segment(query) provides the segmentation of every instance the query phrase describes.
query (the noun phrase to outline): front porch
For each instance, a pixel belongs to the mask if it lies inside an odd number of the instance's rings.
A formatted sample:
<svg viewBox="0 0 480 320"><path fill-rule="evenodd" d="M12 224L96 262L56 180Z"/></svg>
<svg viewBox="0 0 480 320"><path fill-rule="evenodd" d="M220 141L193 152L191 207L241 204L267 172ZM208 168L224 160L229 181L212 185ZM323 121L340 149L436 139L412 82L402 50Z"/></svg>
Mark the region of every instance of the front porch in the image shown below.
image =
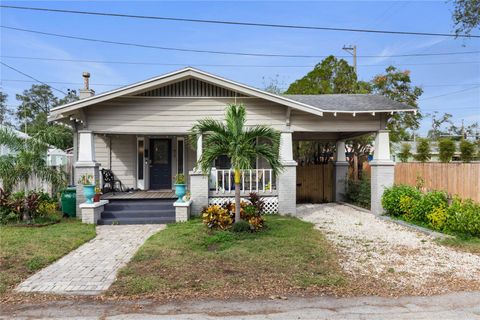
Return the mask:
<svg viewBox="0 0 480 320"><path fill-rule="evenodd" d="M103 200L113 200L146 199L176 199L175 192L171 190L154 191L136 190L137 191L121 192L112 192L102 195L101 198Z"/></svg>

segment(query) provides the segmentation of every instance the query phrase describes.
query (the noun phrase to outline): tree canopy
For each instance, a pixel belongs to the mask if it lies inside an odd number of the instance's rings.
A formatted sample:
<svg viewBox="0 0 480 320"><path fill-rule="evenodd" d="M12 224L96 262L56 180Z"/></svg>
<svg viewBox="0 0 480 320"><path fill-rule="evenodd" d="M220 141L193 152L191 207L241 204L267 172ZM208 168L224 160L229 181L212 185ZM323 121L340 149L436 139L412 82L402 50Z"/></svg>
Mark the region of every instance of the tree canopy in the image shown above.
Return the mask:
<svg viewBox="0 0 480 320"><path fill-rule="evenodd" d="M470 34L474 29L478 29L480 25L480 0L455 0L455 7L452 16L454 23L455 28L455 32L457 35L462 34Z"/></svg>

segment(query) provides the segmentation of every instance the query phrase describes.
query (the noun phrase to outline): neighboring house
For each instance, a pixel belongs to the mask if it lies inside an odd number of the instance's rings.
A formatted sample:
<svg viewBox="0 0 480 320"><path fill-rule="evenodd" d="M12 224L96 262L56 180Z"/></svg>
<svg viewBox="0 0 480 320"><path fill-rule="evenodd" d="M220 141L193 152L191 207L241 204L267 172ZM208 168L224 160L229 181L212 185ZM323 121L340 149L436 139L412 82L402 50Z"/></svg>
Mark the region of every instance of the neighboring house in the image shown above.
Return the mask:
<svg viewBox="0 0 480 320"><path fill-rule="evenodd" d="M411 147L410 151L412 155L408 161L415 161L415 155L417 154L416 150L417 144L415 141L402 141L404 142L392 143L392 160L397 163L401 162L398 155L401 151L403 144L409 144ZM430 142L431 153L431 157L430 162L440 162L439 155L439 149L437 140ZM459 143L457 140L455 143L456 150L452 158L452 161L459 161L460 159Z"/></svg>
<svg viewBox="0 0 480 320"><path fill-rule="evenodd" d="M48 165L54 167L61 168L68 171L68 162L69 155L65 152L52 146L48 150L46 156L46 160ZM39 179L36 177L31 177L28 188L30 190L43 190L47 192L51 192L51 185L48 183ZM29 135L15 129L11 127L8 127L14 134L21 138L25 139L29 139L31 137ZM14 153L4 145L0 145L0 156L6 155ZM23 190L23 186L17 186L16 191ZM0 125L0 128L5 128L5 125Z"/></svg>
<svg viewBox="0 0 480 320"><path fill-rule="evenodd" d="M296 214L296 163L293 158L292 140L319 140L336 142L340 151L336 158L335 175L335 199L340 201L344 190L344 178L348 169L344 151L344 140L367 133L376 133L375 154L372 164L372 211L378 213L381 209L379 201L383 188L393 184L393 163L390 159L388 132L384 130L389 116L395 112L416 112L415 108L393 101L382 96L354 94L350 95L277 95L189 67L101 94L95 95L88 85L89 74L84 74L85 88L80 91L80 100L51 109L49 121L62 122L73 127L75 131L74 141L75 181L83 173L93 173L100 182L99 168L109 168L126 188L171 193L174 186L174 178L177 173L185 173L193 202L193 212L198 213L203 206L233 195L231 175L227 158L218 159L210 177L194 170L195 164L202 152L200 139L196 150L192 149L187 142L189 131L196 121L207 117L222 120L227 104L243 103L247 111L247 125L265 124L281 131L281 146L280 154L284 169L277 177L273 176L266 163L257 160L255 170L245 171L242 177L242 195L247 195L251 191L259 192L276 212ZM77 190L77 204L84 200L80 186Z"/></svg>

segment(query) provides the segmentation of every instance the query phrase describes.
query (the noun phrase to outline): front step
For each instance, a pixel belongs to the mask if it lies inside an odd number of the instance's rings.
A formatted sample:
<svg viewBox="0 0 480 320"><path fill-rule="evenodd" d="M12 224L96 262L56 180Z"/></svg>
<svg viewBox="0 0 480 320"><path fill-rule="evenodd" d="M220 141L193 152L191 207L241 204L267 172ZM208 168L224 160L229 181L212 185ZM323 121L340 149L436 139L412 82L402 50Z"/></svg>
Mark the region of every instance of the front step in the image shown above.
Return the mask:
<svg viewBox="0 0 480 320"><path fill-rule="evenodd" d="M101 219L98 222L99 225L146 224L162 224L175 222L175 208L173 207L174 199L157 199L153 200L149 199L140 199L118 200L112 199L109 203L105 205L104 210L101 215Z"/></svg>

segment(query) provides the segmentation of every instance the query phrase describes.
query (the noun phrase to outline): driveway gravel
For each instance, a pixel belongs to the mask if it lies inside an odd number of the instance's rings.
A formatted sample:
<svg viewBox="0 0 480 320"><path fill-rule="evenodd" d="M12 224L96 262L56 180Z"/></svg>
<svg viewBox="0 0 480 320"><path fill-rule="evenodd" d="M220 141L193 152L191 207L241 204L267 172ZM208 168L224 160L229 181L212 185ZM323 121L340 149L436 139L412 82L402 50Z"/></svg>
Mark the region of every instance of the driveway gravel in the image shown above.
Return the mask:
<svg viewBox="0 0 480 320"><path fill-rule="evenodd" d="M314 223L316 228L325 234L326 238L336 246L340 256L340 263L346 273L356 281L370 281L374 286L371 293L376 294L383 291L383 294L391 295L410 294L432 294L458 290L480 290L480 256L456 250L437 244L432 237L418 232L413 229L380 219L372 214L358 210L349 206L331 203L329 204L306 204L297 206L297 214L301 219Z"/></svg>

